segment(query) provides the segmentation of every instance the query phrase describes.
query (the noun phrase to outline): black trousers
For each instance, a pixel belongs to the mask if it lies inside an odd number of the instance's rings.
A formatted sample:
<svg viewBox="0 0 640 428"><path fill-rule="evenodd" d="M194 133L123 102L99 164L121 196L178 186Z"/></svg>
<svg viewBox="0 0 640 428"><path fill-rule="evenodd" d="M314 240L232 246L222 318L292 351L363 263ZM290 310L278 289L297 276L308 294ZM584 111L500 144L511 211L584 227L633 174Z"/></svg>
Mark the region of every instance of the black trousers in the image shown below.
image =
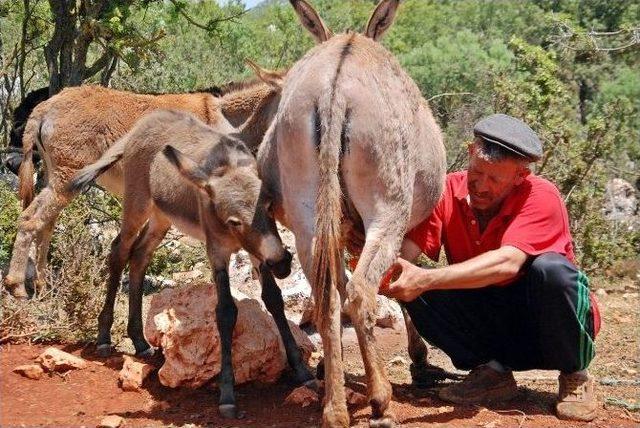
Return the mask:
<svg viewBox="0 0 640 428"><path fill-rule="evenodd" d="M470 370L493 359L515 370L543 369L558 370L569 373L585 369L595 355L594 344L594 310L591 306L587 277L563 256L556 253L546 253L536 257L525 267L523 276L513 283L506 286L494 286L470 290L441 290L425 292L415 300L405 305L418 331L425 340L444 351L458 369Z"/></svg>

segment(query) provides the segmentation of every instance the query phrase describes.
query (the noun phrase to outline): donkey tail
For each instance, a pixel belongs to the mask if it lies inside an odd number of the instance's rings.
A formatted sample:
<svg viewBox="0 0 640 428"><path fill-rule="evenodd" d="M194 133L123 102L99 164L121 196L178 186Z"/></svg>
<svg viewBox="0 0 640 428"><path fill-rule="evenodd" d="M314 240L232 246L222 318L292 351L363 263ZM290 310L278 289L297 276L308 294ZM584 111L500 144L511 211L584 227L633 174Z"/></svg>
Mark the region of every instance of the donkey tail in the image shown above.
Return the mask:
<svg viewBox="0 0 640 428"><path fill-rule="evenodd" d="M319 111L327 112L319 117L320 127L320 133L318 154L319 170L319 182L316 203L315 230L315 241L313 245L312 275L314 276L314 296L316 304L315 318L318 325L327 319L325 315L329 313L330 295L337 288L337 284L340 279L342 264L341 226L342 208L342 195L339 174L341 151L341 141L343 124L346 119L346 100L334 93L320 97L318 109L315 114Z"/></svg>
<svg viewBox="0 0 640 428"><path fill-rule="evenodd" d="M23 151L23 158L19 168L18 177L19 175L19 184L18 189L19 197L22 202L23 209L26 209L34 199L34 171L33 156L34 148L37 144L37 140L41 140L41 130L42 119L39 114L34 114L27 122L22 139Z"/></svg>
<svg viewBox="0 0 640 428"><path fill-rule="evenodd" d="M103 154L101 158L94 163L82 169L75 174L65 188L71 192L76 192L81 191L94 182L96 178L108 170L123 157L125 147L128 140L127 136L124 136L117 141Z"/></svg>

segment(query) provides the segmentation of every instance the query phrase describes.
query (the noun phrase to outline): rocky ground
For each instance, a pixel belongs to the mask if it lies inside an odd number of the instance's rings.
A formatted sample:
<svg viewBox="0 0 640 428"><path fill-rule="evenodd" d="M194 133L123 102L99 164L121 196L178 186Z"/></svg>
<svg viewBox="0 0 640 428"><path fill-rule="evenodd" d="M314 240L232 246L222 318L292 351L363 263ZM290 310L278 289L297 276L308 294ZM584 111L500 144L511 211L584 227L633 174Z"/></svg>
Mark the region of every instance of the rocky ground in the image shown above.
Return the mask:
<svg viewBox="0 0 640 428"><path fill-rule="evenodd" d="M150 426L270 426L277 427L318 426L322 409L318 401L313 401L306 407L296 404L286 404L285 400L294 388L286 371L276 383L265 384L254 382L238 386L238 405L248 413L244 420L219 420L216 404L218 392L214 381L197 388L169 388L160 384L157 373L153 372L139 388L121 388L120 371L125 362L121 352L108 359L96 357L93 345L69 344L53 344L58 348L87 360L85 368L45 372L37 381L12 371L18 366L32 363L48 346L25 344L7 344L0 347L0 426L97 426L107 415L116 415L123 419L115 422L127 427ZM453 406L436 399L436 389L418 389L411 386L408 370L409 360L405 348L406 336L401 322L393 328L376 327L376 336L394 388L394 400L391 407L399 423L405 426L441 425L494 427L505 426L580 426L584 424L559 421L552 415L556 389L556 372L532 371L517 374L521 394L514 400L496 407ZM607 284L596 284L603 311L604 325L597 343L598 354L592 366L592 372L598 379L598 396L602 405L598 417L590 426L638 426L640 422L639 329L638 309L640 301L638 283L626 280ZM354 330L347 325L344 331L345 367L349 387L357 392L365 393L364 374ZM369 408L356 400L350 407L353 424L366 427ZM447 357L436 349L431 349L432 362L453 371Z"/></svg>

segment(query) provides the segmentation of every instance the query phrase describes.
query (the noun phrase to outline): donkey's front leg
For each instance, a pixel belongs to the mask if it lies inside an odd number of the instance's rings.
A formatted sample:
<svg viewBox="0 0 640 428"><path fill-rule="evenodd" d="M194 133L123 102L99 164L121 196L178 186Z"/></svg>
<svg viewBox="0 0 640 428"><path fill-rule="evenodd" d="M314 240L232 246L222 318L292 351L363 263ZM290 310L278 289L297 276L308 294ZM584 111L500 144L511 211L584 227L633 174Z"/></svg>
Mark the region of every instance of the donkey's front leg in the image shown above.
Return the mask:
<svg viewBox="0 0 640 428"><path fill-rule="evenodd" d="M237 411L235 400L234 387L235 380L232 363L232 336L237 318L237 308L231 294L228 271L225 265L224 269L215 269L215 282L217 287L218 299L216 310L217 324L221 342L221 369L218 382L220 389L219 410L221 415L226 418L236 418L240 416Z"/></svg>
<svg viewBox="0 0 640 428"><path fill-rule="evenodd" d="M266 307L273 317L283 341L287 356L288 363L293 369L295 373L295 379L298 384L304 384L315 389L316 385L315 378L303 361L301 353L294 338L284 313L284 304L280 288L276 283L272 273L263 263L258 266L260 276L259 276L262 289L261 297Z"/></svg>

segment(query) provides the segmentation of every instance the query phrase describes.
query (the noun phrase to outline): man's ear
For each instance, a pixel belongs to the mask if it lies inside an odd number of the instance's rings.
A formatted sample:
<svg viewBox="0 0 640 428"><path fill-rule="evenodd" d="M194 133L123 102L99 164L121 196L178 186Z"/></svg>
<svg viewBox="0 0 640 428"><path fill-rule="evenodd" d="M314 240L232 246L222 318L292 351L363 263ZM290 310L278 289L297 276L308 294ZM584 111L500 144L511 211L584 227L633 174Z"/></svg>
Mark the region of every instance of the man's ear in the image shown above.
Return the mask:
<svg viewBox="0 0 640 428"><path fill-rule="evenodd" d="M183 178L200 190L205 192L212 200L214 197L214 192L209 182L209 177L197 164L197 163L177 149L170 145L166 145L162 152L167 159L177 170Z"/></svg>
<svg viewBox="0 0 640 428"><path fill-rule="evenodd" d="M531 174L531 171L529 167L521 166L518 170L516 180L516 186L522 184L525 179Z"/></svg>

